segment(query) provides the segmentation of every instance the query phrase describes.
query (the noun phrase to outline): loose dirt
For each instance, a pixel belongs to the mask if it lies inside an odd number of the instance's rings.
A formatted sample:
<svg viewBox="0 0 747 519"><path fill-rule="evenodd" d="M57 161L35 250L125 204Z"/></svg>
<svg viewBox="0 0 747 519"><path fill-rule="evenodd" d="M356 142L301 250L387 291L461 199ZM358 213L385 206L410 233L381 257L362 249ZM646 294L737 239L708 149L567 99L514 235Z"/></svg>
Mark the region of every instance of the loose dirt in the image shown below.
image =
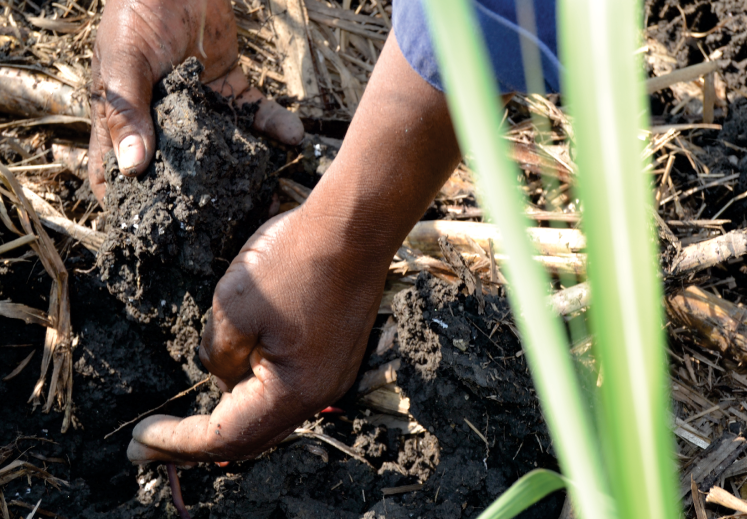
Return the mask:
<svg viewBox="0 0 747 519"><path fill-rule="evenodd" d="M519 476L538 466L555 467L550 445L519 344L510 330L506 301L489 297L486 316L478 316L475 299L459 294L457 289L422 275L415 287L399 295L394 307L399 324L399 347L382 357L372 355L363 369L370 369L399 355L404 361L397 378L411 404L411 413L428 431L413 435L367 423L365 410L356 407L350 395L340 403L345 414L305 425L349 445L372 464L366 465L317 440L305 438L279 446L254 461L234 463L223 469L210 464L180 472L184 496L194 518L340 517L345 518L475 517ZM66 462L49 464L48 470L72 484L60 492L37 481L16 480L5 487L6 497L32 503L42 498L42 507L69 518L176 517L163 466L133 467L125 456L130 426L106 440L102 438L122 422L160 403L192 384L189 359L170 355L162 327L123 318L127 309L94 276L79 273L73 276L74 327L80 340L75 352L75 414L80 428L59 435L60 415L32 413L25 401L39 370L34 362L18 379L0 385L0 439L4 445L24 434L54 441L22 440L19 447L48 458L61 457ZM49 289L40 269L29 263L16 266L3 277L1 296L17 297L30 278L37 294ZM217 395L214 386L170 404L164 411L179 415L210 410ZM2 342L41 344L41 329L19 323ZM556 517L563 499L559 493L536 506L523 517ZM3 352L1 371L6 373L27 354L28 348L13 348ZM421 491L382 498L382 489L423 482ZM487 444L466 424L468 419L487 439ZM42 300L26 300L30 305L43 306ZM499 325L491 340L485 335Z"/></svg>
<svg viewBox="0 0 747 519"><path fill-rule="evenodd" d="M705 61L704 53L713 55L710 59L721 60L725 66L721 71L730 92L738 92L743 89L747 79L747 34L743 29L747 20L744 2L740 0L646 0L645 5L645 12L648 34L666 47L670 56L677 60L677 69Z"/></svg>

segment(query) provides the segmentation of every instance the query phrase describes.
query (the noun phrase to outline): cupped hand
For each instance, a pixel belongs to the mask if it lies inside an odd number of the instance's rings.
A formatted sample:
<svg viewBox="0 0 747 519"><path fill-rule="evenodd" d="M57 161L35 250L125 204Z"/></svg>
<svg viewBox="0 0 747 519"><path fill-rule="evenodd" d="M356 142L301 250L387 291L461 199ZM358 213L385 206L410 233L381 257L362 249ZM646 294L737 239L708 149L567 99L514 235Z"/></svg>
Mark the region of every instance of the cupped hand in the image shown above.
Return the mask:
<svg viewBox="0 0 747 519"><path fill-rule="evenodd" d="M97 34L92 62L91 102L92 106L92 127L89 150L89 176L92 190L100 201L105 191L103 157L111 148L115 151L121 171L130 176L142 174L155 153L155 136L150 111L153 85L189 56L196 56L205 67L201 80L225 96L232 96L237 104L259 101L259 109L254 122L255 129L288 144L298 144L304 136L303 126L299 118L273 101L268 101L256 88L252 88L238 65L238 49L236 24L230 0L110 0L105 7Z"/></svg>
<svg viewBox="0 0 747 519"><path fill-rule="evenodd" d="M135 427L128 451L129 460L137 463L156 460L178 462L237 460L253 457L285 438L299 424L339 398L354 382L380 302L388 264L385 260L376 266L362 262L353 247L341 244L339 226L345 224L338 218L311 215L305 204L296 210L270 220L247 242L219 283L214 294L212 315L207 323L200 350L202 363L219 379L225 394L212 414L185 418L161 415L146 418Z"/></svg>

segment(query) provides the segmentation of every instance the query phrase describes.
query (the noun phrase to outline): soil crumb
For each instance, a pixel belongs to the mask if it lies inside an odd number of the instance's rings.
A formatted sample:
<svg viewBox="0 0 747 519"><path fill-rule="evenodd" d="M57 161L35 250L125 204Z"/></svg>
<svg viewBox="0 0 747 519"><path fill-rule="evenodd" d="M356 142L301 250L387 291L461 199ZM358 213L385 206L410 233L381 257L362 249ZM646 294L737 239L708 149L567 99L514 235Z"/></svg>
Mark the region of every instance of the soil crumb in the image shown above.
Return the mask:
<svg viewBox="0 0 747 519"><path fill-rule="evenodd" d="M143 323L177 311L188 292L203 312L209 307L214 286L240 248L261 222L257 218L267 214L274 184L265 177L270 154L268 148L249 132L256 109L255 105L234 108L229 102L200 83L199 76L204 67L195 59L189 58L156 86L152 110L157 148L153 161L144 174L136 178L127 177L120 172L113 153L107 158L106 224L107 236L98 258L102 279L111 293L125 304L130 315Z"/></svg>

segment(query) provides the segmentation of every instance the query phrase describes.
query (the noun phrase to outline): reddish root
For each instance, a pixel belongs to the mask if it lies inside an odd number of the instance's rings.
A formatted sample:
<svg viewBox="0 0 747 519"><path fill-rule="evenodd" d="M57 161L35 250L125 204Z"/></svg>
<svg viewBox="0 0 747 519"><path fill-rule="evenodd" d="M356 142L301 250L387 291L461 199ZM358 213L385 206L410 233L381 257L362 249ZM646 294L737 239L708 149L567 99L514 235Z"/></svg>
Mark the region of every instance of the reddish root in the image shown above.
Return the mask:
<svg viewBox="0 0 747 519"><path fill-rule="evenodd" d="M191 517L185 506L182 495L176 468L173 463L167 463L167 472L172 495L173 502L175 507L178 512L181 519L191 519Z"/></svg>

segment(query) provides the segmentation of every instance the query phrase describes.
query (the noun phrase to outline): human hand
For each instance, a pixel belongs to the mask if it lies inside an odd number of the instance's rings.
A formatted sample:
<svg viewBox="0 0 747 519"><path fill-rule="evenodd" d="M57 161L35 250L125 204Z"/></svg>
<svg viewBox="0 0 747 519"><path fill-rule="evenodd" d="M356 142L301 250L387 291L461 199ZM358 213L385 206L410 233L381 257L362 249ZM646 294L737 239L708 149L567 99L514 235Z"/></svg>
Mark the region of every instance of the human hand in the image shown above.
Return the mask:
<svg viewBox="0 0 747 519"><path fill-rule="evenodd" d="M369 261L341 238L344 219L316 214L307 208L308 202L296 210L270 220L247 242L217 286L214 297L212 315L207 324L200 350L200 357L205 366L218 378L225 393L212 415L183 418L161 415L147 417L135 427L128 451L128 458L134 462L160 461L185 462L249 459L282 440L306 419L341 397L354 382L381 299L389 258L379 252L377 259Z"/></svg>
<svg viewBox="0 0 747 519"><path fill-rule="evenodd" d="M213 89L226 96L232 95L237 104L259 101L259 108L255 117L254 128L286 144L298 144L304 136L303 125L298 117L276 103L268 100L255 88L251 88L238 63L237 29L230 0L110 0L105 7L97 35L92 62L92 127L89 150L89 177L92 190L99 200L103 200L105 189L103 156L114 148L122 173L131 176L140 175L146 168L155 153L155 136L150 111L153 85L187 57L196 56L205 67L201 80Z"/></svg>
<svg viewBox="0 0 747 519"><path fill-rule="evenodd" d="M203 362L228 391L211 415L182 418L161 415L147 418L136 425L127 455L134 463L158 460L178 462L248 459L280 441L302 421L336 400L354 381L379 305L390 261L410 229L418 221L445 180L457 166L460 156L445 97L414 71L399 50L394 33L390 34L338 155L302 207L269 221L249 240L218 285L200 351Z"/></svg>

